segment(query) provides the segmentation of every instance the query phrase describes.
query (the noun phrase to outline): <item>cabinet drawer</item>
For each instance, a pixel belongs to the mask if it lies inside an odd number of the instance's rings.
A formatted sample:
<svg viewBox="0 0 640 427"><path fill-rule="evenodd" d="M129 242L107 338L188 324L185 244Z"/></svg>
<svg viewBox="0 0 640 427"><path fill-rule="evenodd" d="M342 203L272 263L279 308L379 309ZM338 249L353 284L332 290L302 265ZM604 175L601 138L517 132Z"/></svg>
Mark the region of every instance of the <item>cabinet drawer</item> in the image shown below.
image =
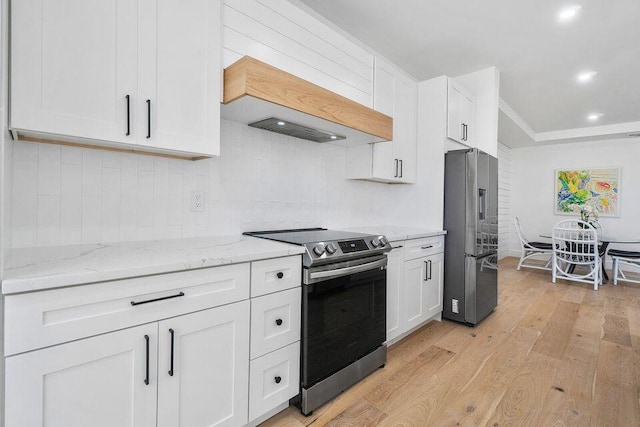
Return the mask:
<svg viewBox="0 0 640 427"><path fill-rule="evenodd" d="M249 295L250 268L248 263L142 277L24 294L10 295L5 296L5 354L10 355L136 325L246 299Z"/></svg>
<svg viewBox="0 0 640 427"><path fill-rule="evenodd" d="M277 258L254 262L251 265L251 296L254 297L271 293L295 287L300 286L301 282L301 274L302 262L300 256L291 256L289 257Z"/></svg>
<svg viewBox="0 0 640 427"><path fill-rule="evenodd" d="M298 394L299 390L299 353L300 349L299 341L286 347L263 356L250 362L249 421L253 420Z"/></svg>
<svg viewBox="0 0 640 427"><path fill-rule="evenodd" d="M405 246L404 250L405 256L405 261L406 261L431 255L432 254L444 252L444 235L420 239L413 239L405 241Z"/></svg>
<svg viewBox="0 0 640 427"><path fill-rule="evenodd" d="M251 360L265 354L300 340L301 304L301 287L259 297L251 300Z"/></svg>

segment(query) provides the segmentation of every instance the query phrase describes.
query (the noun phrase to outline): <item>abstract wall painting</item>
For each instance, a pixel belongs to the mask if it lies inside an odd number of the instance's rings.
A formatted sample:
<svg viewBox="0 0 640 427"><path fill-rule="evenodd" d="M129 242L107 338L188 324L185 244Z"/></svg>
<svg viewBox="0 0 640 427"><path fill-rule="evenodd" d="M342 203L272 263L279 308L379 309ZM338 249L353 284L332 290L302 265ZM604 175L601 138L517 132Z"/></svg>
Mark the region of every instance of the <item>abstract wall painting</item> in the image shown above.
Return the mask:
<svg viewBox="0 0 640 427"><path fill-rule="evenodd" d="M555 205L554 210L556 214L571 214L575 215L574 206L590 205L598 211L599 216L608 216L615 217L620 216L620 200L619 196L620 176L620 168L600 168L598 169L564 169L555 171Z"/></svg>

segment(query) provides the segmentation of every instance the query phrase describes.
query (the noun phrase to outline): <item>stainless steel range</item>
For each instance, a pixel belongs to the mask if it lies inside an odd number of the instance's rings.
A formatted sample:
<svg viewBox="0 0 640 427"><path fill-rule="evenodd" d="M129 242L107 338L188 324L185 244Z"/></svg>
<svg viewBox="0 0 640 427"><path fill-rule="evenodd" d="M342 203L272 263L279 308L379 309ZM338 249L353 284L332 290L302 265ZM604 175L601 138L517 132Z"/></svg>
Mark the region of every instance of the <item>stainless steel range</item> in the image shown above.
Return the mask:
<svg viewBox="0 0 640 427"><path fill-rule="evenodd" d="M386 363L386 271L387 259L385 253L392 249L385 236L328 230L320 228L309 229L249 232L245 234L257 237L304 246L307 251L303 255L303 269L300 408L307 416L315 409L339 394Z"/></svg>

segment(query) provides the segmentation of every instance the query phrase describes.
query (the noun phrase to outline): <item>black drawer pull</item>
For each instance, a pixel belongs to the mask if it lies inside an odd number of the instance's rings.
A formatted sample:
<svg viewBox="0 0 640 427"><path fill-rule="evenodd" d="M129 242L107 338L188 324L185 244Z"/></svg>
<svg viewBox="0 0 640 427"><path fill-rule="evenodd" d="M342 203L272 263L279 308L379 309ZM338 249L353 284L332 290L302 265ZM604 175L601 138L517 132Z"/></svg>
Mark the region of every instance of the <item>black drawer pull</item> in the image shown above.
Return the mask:
<svg viewBox="0 0 640 427"><path fill-rule="evenodd" d="M274 379L275 383L278 384L281 382L282 378L280 376L276 376Z"/></svg>
<svg viewBox="0 0 640 427"><path fill-rule="evenodd" d="M130 135L130 95L127 94L125 98L126 98L126 102L127 120L127 131L125 135L128 136Z"/></svg>
<svg viewBox="0 0 640 427"><path fill-rule="evenodd" d="M147 107L148 122L147 125L147 134L146 138L149 139L151 138L151 101L149 98L147 101L146 99Z"/></svg>
<svg viewBox="0 0 640 427"><path fill-rule="evenodd" d="M170 365L170 369L168 372L169 376L173 376L174 374L174 330L170 328L169 330L171 337L171 344Z"/></svg>
<svg viewBox="0 0 640 427"><path fill-rule="evenodd" d="M131 301L131 305L133 306L145 304L160 301L174 298L181 297L185 295L184 292L179 292L178 294L149 300L137 302L135 301Z"/></svg>
<svg viewBox="0 0 640 427"><path fill-rule="evenodd" d="M284 273L282 272L278 272L276 275L278 279L282 279L284 277Z"/></svg>
<svg viewBox="0 0 640 427"><path fill-rule="evenodd" d="M283 321L283 320L278 318L275 322L277 326L278 326L282 325Z"/></svg>
<svg viewBox="0 0 640 427"><path fill-rule="evenodd" d="M145 378L144 381L145 385L149 385L149 341L150 339L148 335L144 335L145 340L146 358Z"/></svg>

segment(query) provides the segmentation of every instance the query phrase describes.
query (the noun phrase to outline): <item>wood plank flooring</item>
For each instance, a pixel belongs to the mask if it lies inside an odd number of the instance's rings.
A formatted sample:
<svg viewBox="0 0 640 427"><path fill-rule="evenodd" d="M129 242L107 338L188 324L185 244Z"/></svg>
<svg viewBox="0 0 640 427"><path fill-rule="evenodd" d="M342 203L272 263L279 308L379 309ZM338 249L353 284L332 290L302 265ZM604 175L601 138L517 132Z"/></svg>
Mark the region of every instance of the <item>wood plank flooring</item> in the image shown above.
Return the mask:
<svg viewBox="0 0 640 427"><path fill-rule="evenodd" d="M490 316L474 328L446 321L432 322L390 348L387 365L305 418L296 407L290 407L261 425L266 427L275 426L408 426L640 426L640 285L621 282L615 287L608 283L595 292L590 285L559 280L556 285L551 284L550 272L524 269L516 271L516 258L506 258L500 262L499 283L499 305Z"/></svg>

